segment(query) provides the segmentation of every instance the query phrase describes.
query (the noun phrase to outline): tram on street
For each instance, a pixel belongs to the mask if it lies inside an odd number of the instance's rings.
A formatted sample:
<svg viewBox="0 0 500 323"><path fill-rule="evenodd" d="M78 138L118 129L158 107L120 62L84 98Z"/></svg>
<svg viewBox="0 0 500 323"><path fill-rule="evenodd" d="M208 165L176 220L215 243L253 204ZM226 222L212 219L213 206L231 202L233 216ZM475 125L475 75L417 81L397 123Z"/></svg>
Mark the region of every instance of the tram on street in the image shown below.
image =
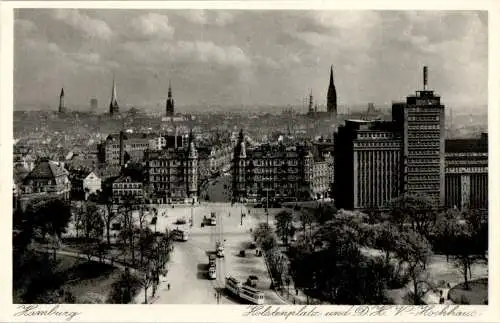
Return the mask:
<svg viewBox="0 0 500 323"><path fill-rule="evenodd" d="M251 303L261 305L259 304L264 304L264 293L255 288L248 286L244 285L233 277L226 277L225 286L227 290L228 290L236 296L251 302Z"/></svg>

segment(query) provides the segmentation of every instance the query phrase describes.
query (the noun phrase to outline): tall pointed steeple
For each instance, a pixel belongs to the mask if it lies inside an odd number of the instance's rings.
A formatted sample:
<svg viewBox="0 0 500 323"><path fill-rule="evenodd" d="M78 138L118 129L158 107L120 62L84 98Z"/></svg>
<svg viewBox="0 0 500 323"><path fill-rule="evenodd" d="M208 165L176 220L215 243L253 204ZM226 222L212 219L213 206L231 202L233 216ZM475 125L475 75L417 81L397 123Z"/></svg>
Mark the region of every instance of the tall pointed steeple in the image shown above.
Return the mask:
<svg viewBox="0 0 500 323"><path fill-rule="evenodd" d="M119 105L117 99L117 93L116 88L115 77L113 73L113 82L111 98L109 110L109 112L111 116L115 114L119 113Z"/></svg>
<svg viewBox="0 0 500 323"><path fill-rule="evenodd" d="M309 97L309 101L308 110L310 113L313 112L313 99L312 88L310 91Z"/></svg>
<svg viewBox="0 0 500 323"><path fill-rule="evenodd" d="M327 96L327 112L333 113L335 117L337 114L337 95L335 86L333 78L333 65L331 66L330 75L330 79L328 91Z"/></svg>
<svg viewBox="0 0 500 323"><path fill-rule="evenodd" d="M169 117L173 116L174 114L174 100L172 94L171 80L170 82L169 80L168 97L166 103L166 116Z"/></svg>
<svg viewBox="0 0 500 323"><path fill-rule="evenodd" d="M64 102L65 97L64 90L62 87L60 94L59 106L58 109L59 113L63 113L66 112L65 101Z"/></svg>

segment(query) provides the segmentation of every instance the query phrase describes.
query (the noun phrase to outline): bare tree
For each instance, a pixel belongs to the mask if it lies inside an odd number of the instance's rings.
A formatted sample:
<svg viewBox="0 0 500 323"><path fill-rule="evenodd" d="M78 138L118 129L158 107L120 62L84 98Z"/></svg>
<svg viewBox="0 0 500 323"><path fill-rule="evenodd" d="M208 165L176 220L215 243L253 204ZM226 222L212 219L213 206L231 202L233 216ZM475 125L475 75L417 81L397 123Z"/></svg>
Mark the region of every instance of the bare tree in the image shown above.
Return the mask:
<svg viewBox="0 0 500 323"><path fill-rule="evenodd" d="M121 206L122 212L122 217L121 217L123 225L121 235L128 246L132 259L132 264L135 264L135 257L134 234L134 220L133 216L134 204L132 200L125 200Z"/></svg>
<svg viewBox="0 0 500 323"><path fill-rule="evenodd" d="M152 264L148 262L142 266L140 271L139 278L141 286L144 290L144 303L147 304L148 302L148 297L147 293L149 288L153 284L154 278Z"/></svg>
<svg viewBox="0 0 500 323"><path fill-rule="evenodd" d="M412 292L414 305L419 305L424 294L426 290L422 287L428 287L428 283L426 275L426 268L430 260L432 253L430 245L426 238L413 231L407 231L401 233L396 254L399 261L405 265L405 269L412 282Z"/></svg>
<svg viewBox="0 0 500 323"><path fill-rule="evenodd" d="M102 235L104 224L102 217L100 213L101 213L97 205L93 202L89 202L86 207L81 219L81 224L85 237L87 241L93 239L101 239Z"/></svg>
<svg viewBox="0 0 500 323"><path fill-rule="evenodd" d="M112 222L117 218L118 214L117 212L114 212L114 202L111 195L110 194L106 194L106 192L101 192L99 195L100 199L99 197L100 202L104 204L107 212L103 212L102 217L105 226L106 232L106 238L108 246L112 245L111 244L110 234Z"/></svg>

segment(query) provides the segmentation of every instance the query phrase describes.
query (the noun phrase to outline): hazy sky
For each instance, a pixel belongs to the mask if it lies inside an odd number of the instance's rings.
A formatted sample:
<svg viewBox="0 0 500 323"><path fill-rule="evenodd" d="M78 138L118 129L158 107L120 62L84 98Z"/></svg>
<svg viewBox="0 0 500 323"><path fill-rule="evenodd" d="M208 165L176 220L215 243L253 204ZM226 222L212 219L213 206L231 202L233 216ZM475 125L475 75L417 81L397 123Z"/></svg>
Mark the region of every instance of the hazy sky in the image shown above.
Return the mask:
<svg viewBox="0 0 500 323"><path fill-rule="evenodd" d="M224 105L247 104L300 105L311 88L318 104L325 105L330 65L333 65L339 104L363 104L370 101L380 104L402 99L422 86L422 65L429 65L429 85L441 95L445 104L454 105L487 104L487 12L320 11L164 10L130 10L18 9L15 15L14 65L14 97L17 110L26 104L57 105L60 88L64 86L67 106L89 106L90 97L98 97L100 109L104 110L109 103L113 72L116 76L118 98L121 105L163 106L170 79L177 105L219 104Z"/></svg>

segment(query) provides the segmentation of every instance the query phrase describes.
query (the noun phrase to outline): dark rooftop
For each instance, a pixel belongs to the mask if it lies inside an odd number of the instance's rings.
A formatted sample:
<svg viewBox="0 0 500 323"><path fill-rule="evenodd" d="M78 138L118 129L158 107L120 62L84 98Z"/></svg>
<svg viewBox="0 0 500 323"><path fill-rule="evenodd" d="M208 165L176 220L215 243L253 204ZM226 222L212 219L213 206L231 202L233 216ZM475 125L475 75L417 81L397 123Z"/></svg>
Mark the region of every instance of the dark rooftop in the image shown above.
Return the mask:
<svg viewBox="0 0 500 323"><path fill-rule="evenodd" d="M470 138L472 139L447 139L445 142L445 153L471 153L475 152L480 153L488 152L488 140L483 139Z"/></svg>

